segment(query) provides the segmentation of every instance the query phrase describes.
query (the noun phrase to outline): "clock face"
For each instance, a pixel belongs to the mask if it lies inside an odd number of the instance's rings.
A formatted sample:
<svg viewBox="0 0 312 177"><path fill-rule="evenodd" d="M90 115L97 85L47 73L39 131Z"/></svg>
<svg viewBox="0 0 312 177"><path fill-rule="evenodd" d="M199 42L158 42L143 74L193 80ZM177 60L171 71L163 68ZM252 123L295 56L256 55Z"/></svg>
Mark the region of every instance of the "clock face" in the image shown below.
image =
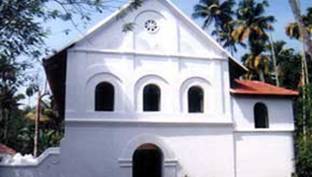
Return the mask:
<svg viewBox="0 0 312 177"><path fill-rule="evenodd" d="M159 29L159 27L156 21L151 19L150 19L146 21L144 25L145 30L150 33L156 33Z"/></svg>

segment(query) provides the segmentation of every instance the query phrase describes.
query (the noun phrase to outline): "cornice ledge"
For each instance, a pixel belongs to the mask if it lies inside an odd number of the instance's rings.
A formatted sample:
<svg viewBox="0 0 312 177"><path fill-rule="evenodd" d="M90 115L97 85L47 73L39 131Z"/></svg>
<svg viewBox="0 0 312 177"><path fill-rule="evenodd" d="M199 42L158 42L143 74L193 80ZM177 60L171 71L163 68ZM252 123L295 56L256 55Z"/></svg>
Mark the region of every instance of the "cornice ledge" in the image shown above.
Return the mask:
<svg viewBox="0 0 312 177"><path fill-rule="evenodd" d="M129 50L123 50L105 49L88 48L76 47L78 48L69 49L69 51L76 52L90 52L94 53L111 54L127 55L144 56L162 57L177 58L198 59L211 60L227 60L227 58L223 58L218 56L211 57L207 57L202 55L189 55L178 53L172 52L174 53L162 52L160 53L143 51Z"/></svg>

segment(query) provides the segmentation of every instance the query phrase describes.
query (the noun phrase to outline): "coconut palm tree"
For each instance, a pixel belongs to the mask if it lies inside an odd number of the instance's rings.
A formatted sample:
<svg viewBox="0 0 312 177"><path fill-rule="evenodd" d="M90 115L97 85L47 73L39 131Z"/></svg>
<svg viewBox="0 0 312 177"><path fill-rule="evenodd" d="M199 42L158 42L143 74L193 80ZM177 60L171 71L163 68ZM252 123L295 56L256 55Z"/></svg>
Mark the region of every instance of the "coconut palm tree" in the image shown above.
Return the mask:
<svg viewBox="0 0 312 177"><path fill-rule="evenodd" d="M263 81L268 80L268 77L270 77L270 59L268 55L260 54L258 55L251 53L247 54L245 54L242 58L243 64L249 69L247 73L248 74L245 74L244 78L250 80L259 80Z"/></svg>
<svg viewBox="0 0 312 177"><path fill-rule="evenodd" d="M300 84L301 73L301 57L299 53L295 52L295 50L286 46L286 42L284 41L275 41L273 44L274 48L273 48L276 60L276 70L273 72L277 72L277 75L275 74L270 74L272 75L272 82L278 78L273 78L274 77L279 76L280 86L285 87L291 89L297 89ZM272 46L271 44L267 44L266 49L267 53L271 53L272 56L273 54L272 50ZM270 67L274 67L274 65L271 61Z"/></svg>
<svg viewBox="0 0 312 177"><path fill-rule="evenodd" d="M208 27L212 24L214 24L214 29L211 34L217 37L217 41L225 47L230 49L231 52L236 51L236 43L230 34L231 34L234 28L234 22L233 17L235 13L233 9L235 5L235 0L227 0L222 2L219 0L200 0L200 2L194 6L194 13L192 14L193 18L198 19L198 18L203 19L203 23L202 28L204 29L208 29Z"/></svg>
<svg viewBox="0 0 312 177"><path fill-rule="evenodd" d="M247 76L247 78L255 78L265 82L266 75L270 72L266 69L270 67L266 65L270 64L268 56L264 55L264 51L266 43L268 43L269 39L268 31L269 32L273 30L272 24L276 19L272 16L265 16L265 8L269 6L268 2L265 0L261 2L257 2L254 0L243 0L238 4L237 15L237 22L236 27L231 34L236 42L248 44L250 51L251 52L244 57L244 62L248 68L252 71L250 74L255 74L258 76Z"/></svg>
<svg viewBox="0 0 312 177"><path fill-rule="evenodd" d="M290 22L286 27L286 34L291 38L299 39L300 37L300 31L299 26L297 22ZM310 36L312 32L312 7L311 7L307 9L307 14L305 15L301 15L302 19L305 29L308 33Z"/></svg>
<svg viewBox="0 0 312 177"><path fill-rule="evenodd" d="M269 6L268 2L265 0L259 3L258 3L254 0L245 0L240 2L238 7L237 14L237 27L233 32L232 34L234 38L235 39L240 42L245 42L243 41L248 40L249 45L252 46L256 41L257 43L258 39L267 40L268 36L267 32L274 30L272 24L275 20L276 19L272 16L265 16L265 7Z"/></svg>
<svg viewBox="0 0 312 177"><path fill-rule="evenodd" d="M294 0L289 0L289 3L291 7L296 20L296 22L293 22L289 24L286 28L286 33L290 38L294 38L300 40L302 43L302 74L303 84L309 84L309 80L308 76L309 74L307 61L306 57L306 53L310 55L311 58L312 56L312 42L311 38L312 30L312 8L308 8L307 10L307 14L305 15L301 15L301 12L299 6L298 1Z"/></svg>
<svg viewBox="0 0 312 177"><path fill-rule="evenodd" d="M220 0L200 0L200 2L194 6L194 13L192 14L193 18L200 18L204 19L203 27L204 29L210 26L213 22L217 30L218 29L225 23L223 22L228 22L233 20L232 16L234 15L233 6L235 5L235 1L233 0L228 0L221 3Z"/></svg>

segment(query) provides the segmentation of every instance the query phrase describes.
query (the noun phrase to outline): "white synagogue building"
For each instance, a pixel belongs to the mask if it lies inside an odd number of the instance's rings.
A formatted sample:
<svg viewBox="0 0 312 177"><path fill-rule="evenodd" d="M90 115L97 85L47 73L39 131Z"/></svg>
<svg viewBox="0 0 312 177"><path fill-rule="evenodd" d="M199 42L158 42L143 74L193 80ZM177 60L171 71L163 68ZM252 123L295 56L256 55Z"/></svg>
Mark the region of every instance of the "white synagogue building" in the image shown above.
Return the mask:
<svg viewBox="0 0 312 177"><path fill-rule="evenodd" d="M294 122L292 103L298 92L274 86L257 81L246 81L238 79L248 70L240 64L210 36L199 27L168 0L146 0L141 7L128 13L120 19L118 16L130 5L127 5L100 23L82 38L45 60L44 64L50 86L56 100L59 111L65 118L65 136L59 148L51 148L41 155L36 163L16 165L0 165L0 177L176 177L290 177L294 170L294 144L293 140ZM134 24L133 30L126 32L122 30L126 21Z"/></svg>

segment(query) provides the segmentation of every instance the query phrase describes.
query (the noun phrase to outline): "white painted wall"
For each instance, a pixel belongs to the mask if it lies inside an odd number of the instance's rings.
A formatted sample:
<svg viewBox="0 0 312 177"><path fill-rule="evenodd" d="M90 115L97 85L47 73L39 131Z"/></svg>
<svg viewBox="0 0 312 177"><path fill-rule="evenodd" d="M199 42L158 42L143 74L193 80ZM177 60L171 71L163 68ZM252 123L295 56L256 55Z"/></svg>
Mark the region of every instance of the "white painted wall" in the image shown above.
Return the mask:
<svg viewBox="0 0 312 177"><path fill-rule="evenodd" d="M238 177L251 177L249 176L258 177L291 177L294 171L294 153L293 134L290 132L281 132L239 132L235 133L236 145L236 169Z"/></svg>
<svg viewBox="0 0 312 177"><path fill-rule="evenodd" d="M278 98L250 97L232 96L234 126L235 125L234 133L235 145L236 173L238 177L247 177L251 176L258 177L291 177L291 175L294 171L294 151L293 136L294 124L292 104L292 99ZM254 105L259 102L264 103L267 107L268 111L269 127L268 129L255 129L254 122Z"/></svg>
<svg viewBox="0 0 312 177"><path fill-rule="evenodd" d="M209 40L202 40L208 38L202 34L188 21L183 18L165 1L147 1L142 7L126 16L123 20L114 20L80 41L68 52L66 104L66 119L79 119L83 118L92 119L114 118L127 119L143 119L153 117L160 121L166 115L166 120L184 117L200 117L204 121L222 122L230 120L230 102L228 72L228 60L222 51ZM111 82L116 87L116 104L114 113L94 112L94 93L96 85L103 81ZM142 102L142 90L148 83L153 83L161 87L161 113L143 113ZM189 88L196 85L205 89L204 114L200 115L187 115L187 105L186 94ZM150 19L156 20L160 29L154 33L150 33L144 29L145 22ZM122 32L122 25L126 22L134 22L135 26L134 30L127 33Z"/></svg>
<svg viewBox="0 0 312 177"><path fill-rule="evenodd" d="M66 106L66 119L73 119L85 118L89 119L96 118L102 119L115 117L129 119L142 119L153 116L159 117L165 115L170 115L167 119L181 117L202 117L216 121L230 121L230 115L229 102L224 102L223 99L229 99L228 88L226 77L223 77L222 70L227 69L227 61L195 59L181 59L170 57L140 56L118 55L110 55L102 53L83 52L71 51L69 54L67 83ZM103 81L107 81L113 84L116 89L116 98L115 113L94 112L94 101L96 85ZM152 83L158 85L161 90L161 111L158 113L143 113L142 92L144 86ZM204 115L189 115L187 112L187 91L192 86L199 86L204 89L205 103Z"/></svg>
<svg viewBox="0 0 312 177"><path fill-rule="evenodd" d="M213 126L209 124L202 124L174 123L165 125L161 123L124 123L122 122L108 123L91 122L87 123L69 122L67 128L67 133L63 144L62 151L63 155L61 161L64 165L64 175L101 177L99 176L126 177L130 177L132 173L132 163L131 165L132 156L136 148L145 143L153 143L160 147L164 155L164 163L163 165L164 177L183 177L186 175L190 177L223 176L221 177L234 177L233 137L231 133L231 126L227 125Z"/></svg>
<svg viewBox="0 0 312 177"><path fill-rule="evenodd" d="M233 115L235 127L236 131L250 131L255 130L254 121L254 105L259 102L264 103L267 107L268 111L269 127L269 131L294 131L294 122L293 103L291 98L285 98L251 97L244 97L236 96L232 98L233 110Z"/></svg>

